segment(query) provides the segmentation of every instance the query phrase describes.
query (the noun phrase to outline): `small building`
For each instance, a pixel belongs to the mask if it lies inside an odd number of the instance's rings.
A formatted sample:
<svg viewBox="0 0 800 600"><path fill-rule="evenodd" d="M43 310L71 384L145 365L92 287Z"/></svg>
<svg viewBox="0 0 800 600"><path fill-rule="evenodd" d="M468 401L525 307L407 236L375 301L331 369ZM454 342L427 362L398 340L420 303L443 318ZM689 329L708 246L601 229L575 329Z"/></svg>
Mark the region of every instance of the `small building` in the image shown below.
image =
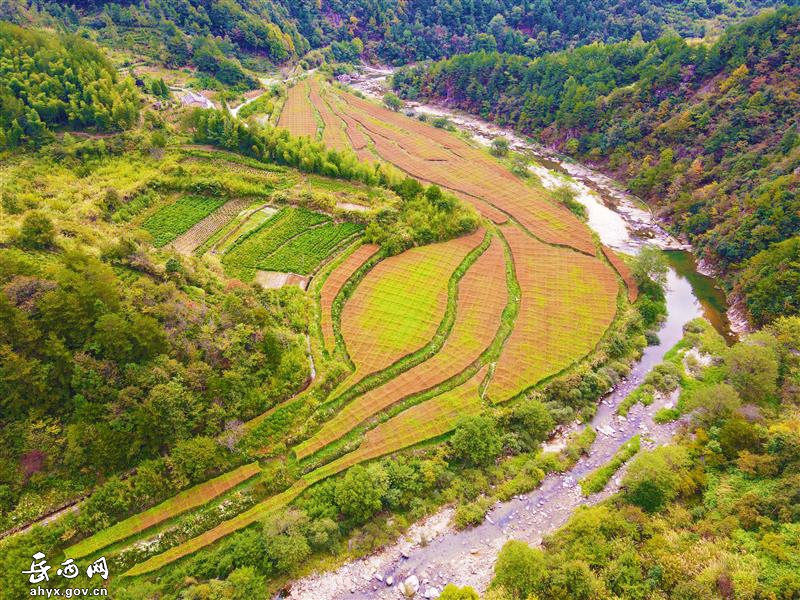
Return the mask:
<svg viewBox="0 0 800 600"><path fill-rule="evenodd" d="M193 91L187 91L180 96L180 99L182 105L190 107L196 107L208 109L211 109L215 108L214 104L207 98L201 94Z"/></svg>

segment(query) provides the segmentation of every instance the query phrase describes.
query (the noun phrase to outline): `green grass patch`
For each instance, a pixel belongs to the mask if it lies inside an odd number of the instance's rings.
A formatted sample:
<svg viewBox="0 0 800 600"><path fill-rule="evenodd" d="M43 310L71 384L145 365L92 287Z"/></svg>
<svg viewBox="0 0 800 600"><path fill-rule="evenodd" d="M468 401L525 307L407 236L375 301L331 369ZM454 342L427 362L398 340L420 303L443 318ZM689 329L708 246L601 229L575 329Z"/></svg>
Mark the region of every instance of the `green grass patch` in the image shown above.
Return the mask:
<svg viewBox="0 0 800 600"><path fill-rule="evenodd" d="M580 482L581 489L584 496L588 496L603 490L616 472L640 450L640 436L636 435L620 447L610 461L583 478Z"/></svg>
<svg viewBox="0 0 800 600"><path fill-rule="evenodd" d="M220 197L186 196L162 208L145 220L142 226L152 235L155 247L162 247L184 233L197 223L219 208L225 203L227 199Z"/></svg>
<svg viewBox="0 0 800 600"><path fill-rule="evenodd" d="M659 424L663 424L671 422L677 420L681 416L681 412L675 408L660 408L656 413L653 418L655 423Z"/></svg>

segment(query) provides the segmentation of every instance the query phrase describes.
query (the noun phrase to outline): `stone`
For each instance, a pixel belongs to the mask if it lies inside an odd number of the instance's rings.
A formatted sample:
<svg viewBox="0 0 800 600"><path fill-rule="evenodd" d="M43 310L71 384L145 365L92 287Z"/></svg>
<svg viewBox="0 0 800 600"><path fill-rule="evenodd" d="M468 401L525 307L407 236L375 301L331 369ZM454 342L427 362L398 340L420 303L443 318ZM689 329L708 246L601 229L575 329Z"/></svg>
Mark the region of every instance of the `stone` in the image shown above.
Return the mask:
<svg viewBox="0 0 800 600"><path fill-rule="evenodd" d="M413 574L408 577L400 584L399 588L401 592L404 595L409 598L413 597L417 592L419 590L420 584L419 580L416 575Z"/></svg>
<svg viewBox="0 0 800 600"><path fill-rule="evenodd" d="M385 582L387 586L392 586L394 582L394 580L393 576L389 575L391 576L387 576Z"/></svg>
<svg viewBox="0 0 800 600"><path fill-rule="evenodd" d="M439 589L431 586L426 588L423 595L426 599L434 599L439 597L441 593Z"/></svg>

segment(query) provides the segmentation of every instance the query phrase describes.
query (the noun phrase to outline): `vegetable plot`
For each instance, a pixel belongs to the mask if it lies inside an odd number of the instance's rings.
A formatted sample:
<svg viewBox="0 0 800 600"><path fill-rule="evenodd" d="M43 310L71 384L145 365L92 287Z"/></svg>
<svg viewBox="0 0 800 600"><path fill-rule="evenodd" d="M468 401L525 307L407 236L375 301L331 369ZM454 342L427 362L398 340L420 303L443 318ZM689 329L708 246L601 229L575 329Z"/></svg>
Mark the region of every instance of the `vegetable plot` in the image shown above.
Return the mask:
<svg viewBox="0 0 800 600"><path fill-rule="evenodd" d="M310 229L291 239L269 256L252 265L260 270L290 272L304 275L308 275L342 242L363 230L363 226L345 221L344 223L327 223L321 226Z"/></svg>
<svg viewBox="0 0 800 600"><path fill-rule="evenodd" d="M225 203L225 199L217 197L191 196L186 196L162 208L145 220L142 225L153 237L153 242L156 247L162 247L172 241L219 208Z"/></svg>
<svg viewBox="0 0 800 600"><path fill-rule="evenodd" d="M260 265L289 240L304 233L311 228L331 221L329 217L302 208L289 207L281 209L258 228L246 234L237 240L231 248L227 250L222 260L223 264L230 273L249 280L254 276L256 270L261 269L268 270Z"/></svg>

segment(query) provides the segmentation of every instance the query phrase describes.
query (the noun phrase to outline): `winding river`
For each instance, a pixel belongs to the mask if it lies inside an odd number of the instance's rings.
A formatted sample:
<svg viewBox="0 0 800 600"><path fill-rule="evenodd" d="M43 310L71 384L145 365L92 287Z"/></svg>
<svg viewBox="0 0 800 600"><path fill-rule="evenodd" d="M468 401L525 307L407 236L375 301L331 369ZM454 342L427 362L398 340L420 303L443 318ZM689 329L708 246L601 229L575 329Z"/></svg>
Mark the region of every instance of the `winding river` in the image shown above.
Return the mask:
<svg viewBox="0 0 800 600"><path fill-rule="evenodd" d="M663 248L669 265L666 295L668 315L658 331L659 343L646 348L641 358L633 366L630 375L599 402L597 413L590 424L599 432L588 456L582 457L568 473L550 475L532 492L495 505L480 526L457 532L450 524L454 509L448 507L412 526L400 540L365 558L350 561L333 572L315 574L294 582L288 592L289 598L321 600L347 598L402 598L408 587L416 590L416 597L435 598L448 582L484 591L492 579L494 561L502 545L510 539L519 539L535 545L562 525L579 506L593 505L618 491L623 468L602 492L585 499L576 483L589 472L606 463L623 443L640 433L644 449L668 443L678 424L658 425L652 419L657 409L674 404L676 396L659 398L650 406L635 405L625 418L616 414L616 408L681 337L684 324L702 315L730 342L737 336L731 331L724 292L713 278L700 273L689 247L679 243L657 222L647 207L607 176L555 154L516 133L470 115L433 105L406 103L407 114L447 117L457 128L486 146L497 136L505 137L514 151L524 153L532 159L531 170L549 190L567 185L576 199L587 208L587 222L604 244L622 252L634 254L647 243ZM385 80L390 71L367 68L350 86L378 99L385 93ZM583 427L577 423L548 443L548 449L557 450L571 431Z"/></svg>

